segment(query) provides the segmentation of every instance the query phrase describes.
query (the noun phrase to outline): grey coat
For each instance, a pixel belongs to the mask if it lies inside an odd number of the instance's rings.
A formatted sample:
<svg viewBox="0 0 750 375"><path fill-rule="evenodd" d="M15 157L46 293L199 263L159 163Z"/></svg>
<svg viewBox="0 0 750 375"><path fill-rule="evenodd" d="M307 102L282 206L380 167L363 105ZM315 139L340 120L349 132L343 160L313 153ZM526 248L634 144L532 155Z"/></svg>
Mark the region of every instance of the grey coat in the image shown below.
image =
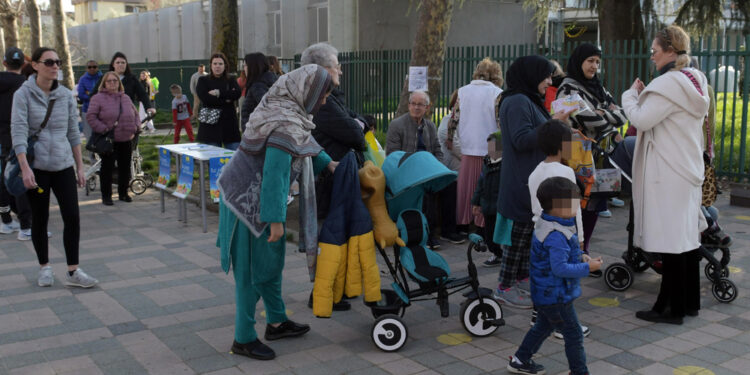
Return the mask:
<svg viewBox="0 0 750 375"><path fill-rule="evenodd" d="M413 120L407 112L405 114L392 120L387 131L386 148L386 155L396 151L413 152L417 152L417 132L418 126ZM443 160L443 156L437 136L437 130L435 124L424 117L423 122L424 126L423 139L427 151L431 153L439 160Z"/></svg>
<svg viewBox="0 0 750 375"><path fill-rule="evenodd" d="M34 160L31 168L52 172L66 169L74 165L74 160L71 147L76 146L81 143L78 127L78 115L76 102L71 91L55 82L49 95L45 94L36 82L35 73L15 92L13 100L13 112L11 118L11 135L14 149L17 154L27 153L28 137L38 133L38 139L34 147ZM57 99L45 128L40 131L40 126L45 116L49 99Z"/></svg>

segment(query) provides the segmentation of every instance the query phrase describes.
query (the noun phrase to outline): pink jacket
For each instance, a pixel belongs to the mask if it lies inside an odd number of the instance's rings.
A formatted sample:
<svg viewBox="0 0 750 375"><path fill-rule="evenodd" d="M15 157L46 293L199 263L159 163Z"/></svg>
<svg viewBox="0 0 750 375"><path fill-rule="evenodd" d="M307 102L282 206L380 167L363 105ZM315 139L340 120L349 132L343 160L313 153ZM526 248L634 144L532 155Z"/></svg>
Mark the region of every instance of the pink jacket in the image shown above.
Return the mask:
<svg viewBox="0 0 750 375"><path fill-rule="evenodd" d="M99 133L105 133L112 129L119 113L119 123L115 129L114 136L115 142L122 142L130 140L138 128L139 124L139 118L136 110L129 97L124 93L113 93L101 91L91 98L86 118L93 131ZM122 108L122 113L120 114L118 107L118 102Z"/></svg>

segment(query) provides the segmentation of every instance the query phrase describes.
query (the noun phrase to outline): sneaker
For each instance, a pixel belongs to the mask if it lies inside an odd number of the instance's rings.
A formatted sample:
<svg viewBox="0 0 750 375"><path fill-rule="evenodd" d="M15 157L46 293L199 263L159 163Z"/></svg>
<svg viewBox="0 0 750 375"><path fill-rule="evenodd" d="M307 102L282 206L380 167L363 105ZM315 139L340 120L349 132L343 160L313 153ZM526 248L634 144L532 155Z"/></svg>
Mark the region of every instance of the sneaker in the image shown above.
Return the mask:
<svg viewBox="0 0 750 375"><path fill-rule="evenodd" d="M445 235L441 234L440 239L448 241L454 244L462 244L466 241L466 237L462 236L457 233L446 233Z"/></svg>
<svg viewBox="0 0 750 375"><path fill-rule="evenodd" d="M0 234L10 234L20 229L20 224L16 221L12 221L8 224L4 223L0 224Z"/></svg>
<svg viewBox="0 0 750 375"><path fill-rule="evenodd" d="M530 326L531 324L532 328L535 324L537 319L537 313L536 309L532 309L532 314L530 322Z"/></svg>
<svg viewBox="0 0 750 375"><path fill-rule="evenodd" d="M72 276L66 275L65 286L72 286L84 288L90 288L94 286L98 283L98 280L85 273L81 268L77 268Z"/></svg>
<svg viewBox="0 0 750 375"><path fill-rule="evenodd" d="M51 287L54 283L54 274L51 266L48 265L41 268L38 273L38 285L41 287Z"/></svg>
<svg viewBox="0 0 750 375"><path fill-rule="evenodd" d="M436 250L440 248L441 245L440 244L435 238L430 236L427 241L427 247L432 250Z"/></svg>
<svg viewBox="0 0 750 375"><path fill-rule="evenodd" d="M546 373L544 366L536 364L531 358L527 363L521 362L517 357L513 356L510 358L508 366L506 368L509 372L519 374L534 374L541 375Z"/></svg>
<svg viewBox="0 0 750 375"><path fill-rule="evenodd" d="M261 342L261 341L257 339L254 341L249 343L243 344L238 343L234 340L230 353L232 354L241 355L260 360L270 360L275 358L275 352L269 347Z"/></svg>
<svg viewBox="0 0 750 375"><path fill-rule="evenodd" d="M622 207L626 204L625 203L623 200L616 198L612 197L614 198L610 198L609 203L610 204L615 207Z"/></svg>
<svg viewBox="0 0 750 375"><path fill-rule="evenodd" d="M612 216L612 214L610 210L605 210L598 213L599 217L606 218L611 218Z"/></svg>
<svg viewBox="0 0 750 375"><path fill-rule="evenodd" d="M599 278L603 276L603 274L602 270L597 270L595 271L590 271L589 276L589 277L594 278Z"/></svg>
<svg viewBox="0 0 750 375"><path fill-rule="evenodd" d="M28 229L19 229L18 233L17 238L20 241L28 241L32 239L31 233L31 229L30 228ZM52 232L47 231L48 238L52 237Z"/></svg>
<svg viewBox="0 0 750 375"><path fill-rule="evenodd" d="M267 324L266 330L264 335L265 339L270 341L279 339L287 337L293 337L300 336L306 333L310 330L310 326L306 324L301 324L288 320L275 327L269 324Z"/></svg>
<svg viewBox="0 0 750 375"><path fill-rule="evenodd" d="M583 334L583 337L587 337L590 335L591 331L589 327L587 326L581 325L581 329ZM561 332L556 330L555 330L553 334L554 337L558 339L563 339L563 336Z"/></svg>
<svg viewBox="0 0 750 375"><path fill-rule="evenodd" d="M500 266L502 262L501 258L496 256L497 255L492 254L487 260L482 263L483 266L488 268L492 267L496 267Z"/></svg>
<svg viewBox="0 0 750 375"><path fill-rule="evenodd" d="M518 280L516 286L519 290L520 292L530 296L530 278L526 278L522 280Z"/></svg>
<svg viewBox="0 0 750 375"><path fill-rule="evenodd" d="M531 309L533 305L531 298L527 295L521 292L515 287L512 287L507 289L503 289L497 288L493 294L493 298L499 302L507 305L513 307L523 309Z"/></svg>

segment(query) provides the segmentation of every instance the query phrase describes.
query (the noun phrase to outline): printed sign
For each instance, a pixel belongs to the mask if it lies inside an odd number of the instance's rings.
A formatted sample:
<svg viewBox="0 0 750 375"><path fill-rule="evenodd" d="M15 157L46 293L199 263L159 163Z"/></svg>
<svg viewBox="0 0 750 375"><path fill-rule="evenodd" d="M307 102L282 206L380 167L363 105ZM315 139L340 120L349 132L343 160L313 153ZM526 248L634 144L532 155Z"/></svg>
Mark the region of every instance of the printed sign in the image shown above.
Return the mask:
<svg viewBox="0 0 750 375"><path fill-rule="evenodd" d="M162 189L165 189L169 183L171 170L171 152L164 148L159 148L159 175L155 186Z"/></svg>
<svg viewBox="0 0 750 375"><path fill-rule="evenodd" d="M409 92L418 91L428 91L428 85L427 66L409 66Z"/></svg>
<svg viewBox="0 0 750 375"><path fill-rule="evenodd" d="M181 166L176 188L173 194L176 197L184 199L190 192L192 188L193 179L194 161L192 156L182 155Z"/></svg>
<svg viewBox="0 0 750 375"><path fill-rule="evenodd" d="M218 189L217 182L219 176L224 166L229 160L231 156L227 156L223 157L214 157L209 160L209 173L210 191L210 195L214 203L219 203L220 193Z"/></svg>

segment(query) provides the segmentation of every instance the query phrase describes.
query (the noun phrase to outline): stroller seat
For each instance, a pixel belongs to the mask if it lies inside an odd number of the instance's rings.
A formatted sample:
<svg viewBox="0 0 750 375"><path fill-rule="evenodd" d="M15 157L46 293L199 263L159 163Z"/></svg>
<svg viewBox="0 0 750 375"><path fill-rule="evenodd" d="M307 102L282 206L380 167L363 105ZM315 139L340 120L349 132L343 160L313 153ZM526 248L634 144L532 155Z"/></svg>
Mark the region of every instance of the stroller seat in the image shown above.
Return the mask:
<svg viewBox="0 0 750 375"><path fill-rule="evenodd" d="M397 220L397 227L399 231L399 235L407 246L400 248L400 262L409 275L422 285L435 287L443 284L447 281L450 274L450 269L448 264L443 257L426 247L426 243L428 236L428 226L426 218L420 211L412 209L407 209L400 213Z"/></svg>

